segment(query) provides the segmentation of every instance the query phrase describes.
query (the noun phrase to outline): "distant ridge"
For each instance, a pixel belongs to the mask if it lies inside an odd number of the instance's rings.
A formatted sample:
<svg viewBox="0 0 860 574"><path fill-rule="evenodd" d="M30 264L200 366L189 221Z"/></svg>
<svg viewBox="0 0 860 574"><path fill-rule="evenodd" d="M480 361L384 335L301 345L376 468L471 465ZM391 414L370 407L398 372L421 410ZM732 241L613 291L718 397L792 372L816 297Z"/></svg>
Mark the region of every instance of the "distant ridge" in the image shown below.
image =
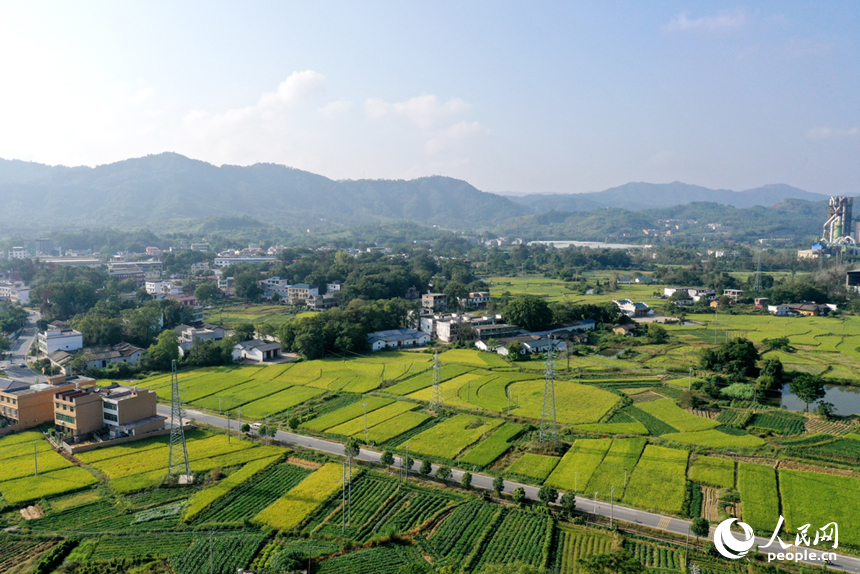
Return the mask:
<svg viewBox="0 0 860 574"><path fill-rule="evenodd" d="M739 207L770 206L785 200L823 201L827 197L778 183L744 191L716 190L680 182L666 184L632 183L594 193L568 194L499 195L480 191L465 181L440 176L424 177L412 180L332 180L320 175L267 162L244 167L229 165L217 166L168 152L93 167L49 166L31 162L0 159L0 201L5 227L50 229L90 226L161 229L180 229L192 223L219 217L222 226L231 220L248 226L247 217L266 225L312 231L395 221L413 221L423 225L465 230L492 229L507 221L536 214L584 212L612 208L639 211L705 202Z"/></svg>
<svg viewBox="0 0 860 574"><path fill-rule="evenodd" d="M798 199L815 202L827 199L826 195L809 192L784 184L773 184L738 192L724 189L715 190L704 187L675 181L671 183L659 184L640 182L633 182L598 192L575 194L533 194L522 196L506 196L511 200L526 206L539 213L552 210L569 212L586 211L602 208L621 208L634 211L675 206L698 202L710 202L742 208L761 206L765 207L773 205L785 199Z"/></svg>

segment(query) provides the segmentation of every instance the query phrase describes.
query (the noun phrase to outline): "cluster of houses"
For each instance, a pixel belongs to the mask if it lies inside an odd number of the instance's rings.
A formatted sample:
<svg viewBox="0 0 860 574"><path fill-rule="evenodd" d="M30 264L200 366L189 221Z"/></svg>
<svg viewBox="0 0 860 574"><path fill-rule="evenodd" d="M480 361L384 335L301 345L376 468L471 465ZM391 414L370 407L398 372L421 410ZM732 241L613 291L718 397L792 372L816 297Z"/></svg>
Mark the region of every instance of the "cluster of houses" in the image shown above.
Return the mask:
<svg viewBox="0 0 860 574"><path fill-rule="evenodd" d="M60 375L47 378L46 382L31 384L0 377L0 416L5 424L2 432L23 431L51 421L60 432L76 440L92 433L106 434L109 438L138 437L164 429L166 419L156 413L157 395L152 390L113 383L109 386L97 386L95 379L79 376Z"/></svg>
<svg viewBox="0 0 860 574"><path fill-rule="evenodd" d="M22 304L23 305L28 305L30 300L30 293L31 289L22 281L0 281L0 300L10 301Z"/></svg>

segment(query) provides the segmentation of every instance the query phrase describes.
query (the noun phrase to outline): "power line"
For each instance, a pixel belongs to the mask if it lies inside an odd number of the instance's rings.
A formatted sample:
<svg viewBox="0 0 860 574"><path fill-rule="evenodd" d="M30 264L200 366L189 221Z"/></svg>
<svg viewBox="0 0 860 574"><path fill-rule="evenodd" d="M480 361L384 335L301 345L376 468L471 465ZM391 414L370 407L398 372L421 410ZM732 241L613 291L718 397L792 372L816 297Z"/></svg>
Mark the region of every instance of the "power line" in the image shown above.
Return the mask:
<svg viewBox="0 0 860 574"><path fill-rule="evenodd" d="M438 358L438 350L434 353L433 376L433 383L430 406L431 410L437 410L443 405L443 400L440 377L440 373L441 365Z"/></svg>

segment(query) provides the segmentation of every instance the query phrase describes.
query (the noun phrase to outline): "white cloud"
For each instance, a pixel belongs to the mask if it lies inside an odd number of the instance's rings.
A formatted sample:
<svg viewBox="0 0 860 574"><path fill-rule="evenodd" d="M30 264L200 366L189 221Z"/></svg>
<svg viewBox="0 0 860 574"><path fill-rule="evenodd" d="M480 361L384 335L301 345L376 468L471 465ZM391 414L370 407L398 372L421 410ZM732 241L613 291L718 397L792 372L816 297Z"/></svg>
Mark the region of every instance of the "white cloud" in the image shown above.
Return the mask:
<svg viewBox="0 0 860 574"><path fill-rule="evenodd" d="M435 155L447 150L458 141L467 139L477 135L485 134L486 130L476 121L462 121L440 131L425 143L425 152L431 155Z"/></svg>
<svg viewBox="0 0 860 574"><path fill-rule="evenodd" d="M739 9L732 11L722 11L715 15L696 18L690 18L686 12L676 15L664 28L668 31L692 31L696 30L709 31L728 31L740 29L747 24L748 20L747 14L743 9Z"/></svg>
<svg viewBox="0 0 860 574"><path fill-rule="evenodd" d="M140 104L151 97L154 93L154 89L150 87L139 89L132 97L128 98L127 102L135 105Z"/></svg>
<svg viewBox="0 0 860 574"><path fill-rule="evenodd" d="M380 118L390 113L396 116L404 117L422 129L430 128L434 125L460 114L468 108L465 102L459 98L453 98L446 102L442 103L436 95L425 95L412 98L404 102L388 103L379 98L370 98L365 103L365 112L368 117L374 119Z"/></svg>
<svg viewBox="0 0 860 574"><path fill-rule="evenodd" d="M857 127L841 129L842 128L833 128L822 126L814 127L807 131L807 137L812 140L821 140L845 137L855 137L860 136L860 131Z"/></svg>
<svg viewBox="0 0 860 574"><path fill-rule="evenodd" d="M338 100L328 103L319 110L322 115L330 119L344 114L350 111L352 106L351 102L344 100Z"/></svg>
<svg viewBox="0 0 860 574"><path fill-rule="evenodd" d="M326 80L324 76L311 70L306 70L301 72L294 72L287 79L280 83L276 91L264 94L258 103L257 108L281 107L291 108L319 96L324 93Z"/></svg>

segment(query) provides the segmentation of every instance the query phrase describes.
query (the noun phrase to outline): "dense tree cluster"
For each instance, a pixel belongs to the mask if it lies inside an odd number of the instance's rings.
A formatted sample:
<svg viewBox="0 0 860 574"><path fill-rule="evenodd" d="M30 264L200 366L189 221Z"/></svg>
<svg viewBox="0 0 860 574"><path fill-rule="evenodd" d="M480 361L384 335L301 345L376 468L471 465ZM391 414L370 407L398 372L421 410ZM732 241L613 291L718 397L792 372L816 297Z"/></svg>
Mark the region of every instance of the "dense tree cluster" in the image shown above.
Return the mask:
<svg viewBox="0 0 860 574"><path fill-rule="evenodd" d="M722 343L715 349L708 348L701 351L700 366L704 369L739 377L754 377L758 375L758 369L756 364L760 357L758 351L752 341L744 338L737 338L728 342Z"/></svg>

